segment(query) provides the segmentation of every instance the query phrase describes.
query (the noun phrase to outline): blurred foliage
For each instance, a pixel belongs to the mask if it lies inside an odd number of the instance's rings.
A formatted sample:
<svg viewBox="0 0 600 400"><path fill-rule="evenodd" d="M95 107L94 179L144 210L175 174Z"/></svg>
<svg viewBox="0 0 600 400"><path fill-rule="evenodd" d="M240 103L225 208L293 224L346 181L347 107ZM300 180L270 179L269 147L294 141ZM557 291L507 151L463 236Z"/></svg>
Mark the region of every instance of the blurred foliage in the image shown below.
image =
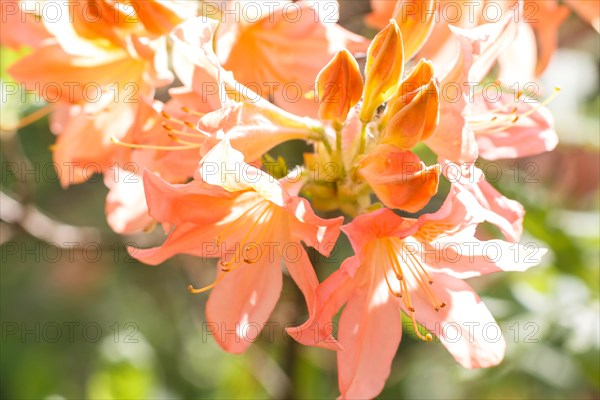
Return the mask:
<svg viewBox="0 0 600 400"><path fill-rule="evenodd" d="M283 324L303 322L305 311L298 308L299 291L287 278L281 300L272 317L275 327L272 335L264 334L243 356L224 353L208 334L203 318L207 295L190 295L185 289L189 282L211 281L215 265L180 255L157 267L141 265L129 257L124 248L129 242L145 247L164 238L159 228L151 235L122 238L110 232L103 213L106 191L99 176L85 184L62 190L51 167L50 146L54 140L45 118L19 131L2 134L2 192L64 224L93 227L100 232L99 249L82 242L78 249L57 249L16 223L1 222L0 310L2 323L0 399L62 398L121 399L162 398L332 398L338 395L335 354L326 350L302 347L283 334ZM598 146L561 145L555 152L529 159L502 163L502 177L493 182L503 193L522 202L527 210L524 242L537 242L551 250L540 266L529 271L481 278L472 281L500 322L509 347L505 362L489 370L465 370L459 366L439 343L423 343L406 333L381 399L600 399L600 254L598 172L600 168ZM588 137L587 143L597 142L600 101L596 80L595 94L582 100L579 114L571 117L592 120L587 131L576 133ZM328 276L351 251L342 237L333 262L312 255L320 280ZM279 148L272 154L300 163L297 142ZM29 113L33 104L2 104L2 113ZM7 80L4 70L16 54L2 50L2 81ZM572 135L556 113L561 139ZM448 189L445 185L429 207L435 210ZM598 67L598 48L583 49L594 55L593 66ZM532 177L528 162L539 167ZM23 174L25 167L37 173Z"/></svg>

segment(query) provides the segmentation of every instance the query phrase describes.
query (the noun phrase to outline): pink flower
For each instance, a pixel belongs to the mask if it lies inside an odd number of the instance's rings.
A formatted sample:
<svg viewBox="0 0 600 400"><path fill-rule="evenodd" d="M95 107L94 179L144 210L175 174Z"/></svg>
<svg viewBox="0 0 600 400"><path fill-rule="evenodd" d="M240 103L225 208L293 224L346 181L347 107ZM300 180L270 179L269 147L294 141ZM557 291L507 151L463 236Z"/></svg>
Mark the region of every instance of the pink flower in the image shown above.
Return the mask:
<svg viewBox="0 0 600 400"><path fill-rule="evenodd" d="M323 254L328 255L337 239L342 219L324 220L315 215L307 201L285 190L284 183L275 180L269 175L243 161L243 155L224 140L203 157L196 180L184 185L172 185L149 173L144 176L146 196L151 216L168 227L173 227L165 243L159 247L143 250L129 250L134 257L149 264L157 264L176 254L183 253L206 258L220 258L216 281L201 289L189 289L197 293L213 288L207 305L206 316L208 322L216 324L221 331L236 332L235 335L215 335L215 339L225 350L235 353L243 352L258 333L253 327L263 327L280 296L282 282L280 265L284 261L288 271L305 296L309 315L314 314L315 294L318 281L301 242L313 247Z"/></svg>
<svg viewBox="0 0 600 400"><path fill-rule="evenodd" d="M522 271L538 263L543 249L526 258L524 247L497 240L479 241L474 236L476 227L483 219L479 205L459 187L453 187L445 203L436 213L423 215L416 220L399 217L388 209L383 209L358 217L342 228L349 238L356 255L345 260L339 269L324 281L317 290L317 313L306 323L297 329L289 329L289 333L301 343L337 349L339 384L342 398L373 398L381 391L389 374L392 361L400 342L402 327L399 310L410 316L414 333L424 341L431 341L434 334L462 366L469 368L489 367L498 364L503 358L505 347L504 339L488 340L481 326L493 326L495 332L500 332L493 317L472 288L463 279L499 271ZM331 337L331 318L345 304L340 318L338 340ZM417 324L421 324L432 334L423 334Z"/></svg>

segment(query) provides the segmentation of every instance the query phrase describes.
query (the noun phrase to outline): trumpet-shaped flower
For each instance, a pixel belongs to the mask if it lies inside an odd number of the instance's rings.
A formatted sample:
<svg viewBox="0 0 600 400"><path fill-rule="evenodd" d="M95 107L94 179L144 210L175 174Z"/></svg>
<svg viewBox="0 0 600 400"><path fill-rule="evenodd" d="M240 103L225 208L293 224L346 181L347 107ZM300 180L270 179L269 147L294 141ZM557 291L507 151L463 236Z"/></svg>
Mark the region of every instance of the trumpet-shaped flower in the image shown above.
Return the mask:
<svg viewBox="0 0 600 400"><path fill-rule="evenodd" d="M474 236L476 226L484 220L480 214L482 209L469 193L453 186L446 201L436 213L423 215L416 220L399 217L388 209L383 209L361 216L342 228L349 238L356 255L344 261L340 268L324 281L317 289L316 314L301 327L288 329L289 333L301 343L336 349L341 398L373 398L381 391L389 374L393 357L399 345L403 327L400 316L400 309L409 317L411 328L416 336L425 341L432 341L434 334L460 364L468 368L490 367L500 362L505 352L505 341L496 335L500 330L490 312L473 289L463 279L499 271L522 271L538 263L543 250L527 255L524 247L500 241L479 241ZM345 304L340 318L337 341L332 337L331 318ZM481 326L494 326L494 340L489 340ZM432 333L422 333L418 323Z"/></svg>
<svg viewBox="0 0 600 400"><path fill-rule="evenodd" d="M252 88L266 98L271 97L278 106L301 115L316 116L318 106L317 102L304 96L312 92L315 78L319 71L336 52L345 48L354 53L366 51L369 41L362 37L346 30L334 22L337 18L337 1L329 2L327 10L336 7L335 13L327 12L327 18L320 10L318 2L302 1L257 2L258 14L232 13L231 10L241 10L244 2L236 0L229 2L218 2L212 10L209 6L206 15L221 19L222 23L216 35L216 53L225 68L233 72L236 80ZM218 10L221 3L225 10Z"/></svg>
<svg viewBox="0 0 600 400"><path fill-rule="evenodd" d="M173 227L163 246L144 250L130 250L133 256L146 263L157 264L178 253L184 253L206 258L219 258L217 277L213 283L201 289L189 288L193 293L213 289L207 304L206 319L222 330L236 334L215 335L215 339L225 350L235 353L243 352L258 333L254 327L263 327L275 305L281 292L281 262L285 263L288 271L305 296L309 315L314 313L314 294L318 281L301 242L313 247L323 254L328 255L338 237L341 218L330 220L321 219L313 213L308 202L285 190L284 185L262 171L244 162L242 153L232 148L228 141L224 140L207 153L201 162L196 180L184 185L172 185L149 173L145 173L144 182L150 215L158 221Z"/></svg>

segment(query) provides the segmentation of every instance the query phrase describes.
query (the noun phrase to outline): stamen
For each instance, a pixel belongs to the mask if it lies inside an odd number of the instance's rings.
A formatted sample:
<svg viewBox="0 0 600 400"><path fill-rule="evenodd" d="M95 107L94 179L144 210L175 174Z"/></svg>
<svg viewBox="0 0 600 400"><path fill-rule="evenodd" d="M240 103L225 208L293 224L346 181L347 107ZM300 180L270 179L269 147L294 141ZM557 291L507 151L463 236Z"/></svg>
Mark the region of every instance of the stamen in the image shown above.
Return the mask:
<svg viewBox="0 0 600 400"><path fill-rule="evenodd" d="M177 124L184 125L185 121L172 116L171 115L164 111L161 111L161 113L162 117L172 122L179 123Z"/></svg>
<svg viewBox="0 0 600 400"><path fill-rule="evenodd" d="M134 149L146 149L151 150L170 151L196 149L201 147L201 144L196 143L192 145L172 146L147 145L143 144L136 144L123 142L119 140L119 139L115 137L110 137L111 142L117 145Z"/></svg>
<svg viewBox="0 0 600 400"><path fill-rule="evenodd" d="M200 147L201 144L200 143L188 141L180 139L177 135L173 133L169 133L168 135L170 139L177 143L184 145L188 145L192 146L195 145L199 147Z"/></svg>
<svg viewBox="0 0 600 400"><path fill-rule="evenodd" d="M198 130L194 127L191 128L195 129L195 132L188 132L176 129L169 125L163 122L162 126L164 129L168 131L176 134L180 136L183 136L195 138L199 138L201 133L204 136L210 136L210 135L203 131Z"/></svg>
<svg viewBox="0 0 600 400"><path fill-rule="evenodd" d="M223 274L217 278L210 284L198 289L194 288L190 283L187 288L188 291L193 294L197 294L205 292L215 287L216 285L226 274Z"/></svg>
<svg viewBox="0 0 600 400"><path fill-rule="evenodd" d="M3 130L11 131L18 130L35 122L47 115L54 109L54 104L49 104L36 110L24 117L20 119L18 123L15 126L3 127Z"/></svg>
<svg viewBox="0 0 600 400"><path fill-rule="evenodd" d="M180 109L184 112L195 116L202 117L207 114L206 113L202 113L191 109L188 107L184 106Z"/></svg>
<svg viewBox="0 0 600 400"><path fill-rule="evenodd" d="M436 311L442 308L447 304L438 300L430 287L434 282L433 280L415 255L407 248L403 242L396 243L395 238L384 241L382 250L387 256L387 263L382 260L376 260L382 267L386 283L391 293L396 297L401 298L409 316L415 333L417 337L424 341L432 341L432 334L423 335L420 331L415 316L416 309L413 305L410 294L407 281L405 278L405 270L410 271L421 289L422 289ZM394 290L388 278L388 272L386 265L390 266L398 281L400 289L399 291ZM408 256L401 260L396 256L397 254ZM378 250L377 254L382 253Z"/></svg>
<svg viewBox="0 0 600 400"><path fill-rule="evenodd" d="M227 268L231 265L238 264L242 261L246 264L251 264L256 262L259 260L250 260L242 255L242 253L245 249L245 245L252 233L257 235L255 242L260 244L270 229L272 224L262 224L261 228L258 232L255 232L255 228L260 224L263 218L271 209L269 205L263 201L259 201L238 218L227 225L216 237L218 240L218 245L223 243L221 238L228 236L229 232L233 232L239 229L239 225L245 220L259 213L251 226L246 231L244 236L236 247L234 255L230 260L221 262L221 265ZM262 206L264 209L260 210Z"/></svg>
<svg viewBox="0 0 600 400"><path fill-rule="evenodd" d="M518 107L514 106L512 110L508 113L504 113L504 109L510 105L506 104L481 116L474 116L469 119L469 124L481 133L490 134L500 132L506 130L519 121L519 119L525 118L537 112L540 108L545 106L552 102L558 95L561 89L557 86L549 97L532 108L531 109L520 114L517 115ZM489 119L490 114L497 114L490 117ZM518 98L523 94L520 92Z"/></svg>

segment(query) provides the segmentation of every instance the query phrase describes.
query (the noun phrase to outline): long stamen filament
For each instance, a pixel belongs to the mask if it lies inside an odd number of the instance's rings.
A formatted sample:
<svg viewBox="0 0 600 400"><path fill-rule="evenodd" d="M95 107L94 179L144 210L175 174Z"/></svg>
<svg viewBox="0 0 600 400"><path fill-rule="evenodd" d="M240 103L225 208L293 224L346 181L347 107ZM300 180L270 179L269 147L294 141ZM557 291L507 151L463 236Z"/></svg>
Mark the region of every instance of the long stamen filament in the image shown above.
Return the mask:
<svg viewBox="0 0 600 400"><path fill-rule="evenodd" d="M207 114L206 113L202 113L191 109L188 107L184 106L180 109L186 113L196 116L201 117L202 117Z"/></svg>
<svg viewBox="0 0 600 400"><path fill-rule="evenodd" d="M54 109L54 104L49 104L36 110L24 117L20 119L18 123L15 126L11 126L5 129L7 130L18 130L35 122L47 115ZM4 131L4 126L3 129Z"/></svg>
<svg viewBox="0 0 600 400"><path fill-rule="evenodd" d="M504 130L517 123L521 119L525 118L533 114L543 107L552 102L558 95L561 89L559 87L555 87L553 93L549 97L532 108L520 114L517 113L518 108L514 106L510 113L504 113L504 109L510 105L508 104L504 105L482 116L477 116L469 118L469 124L476 129L481 130L485 130L485 133L496 133Z"/></svg>
<svg viewBox="0 0 600 400"><path fill-rule="evenodd" d="M172 146L149 145L143 144L136 144L123 142L119 140L119 139L115 137L111 137L110 139L112 143L125 147L136 149L158 150L163 151L171 151L182 150L195 149L200 148L201 145L196 143L192 145Z"/></svg>
<svg viewBox="0 0 600 400"><path fill-rule="evenodd" d="M173 128L173 127L167 124L163 124L163 128L168 131L176 134L179 136L183 136L195 138L200 138L200 135L207 136L205 132L197 130L194 132L187 132Z"/></svg>

